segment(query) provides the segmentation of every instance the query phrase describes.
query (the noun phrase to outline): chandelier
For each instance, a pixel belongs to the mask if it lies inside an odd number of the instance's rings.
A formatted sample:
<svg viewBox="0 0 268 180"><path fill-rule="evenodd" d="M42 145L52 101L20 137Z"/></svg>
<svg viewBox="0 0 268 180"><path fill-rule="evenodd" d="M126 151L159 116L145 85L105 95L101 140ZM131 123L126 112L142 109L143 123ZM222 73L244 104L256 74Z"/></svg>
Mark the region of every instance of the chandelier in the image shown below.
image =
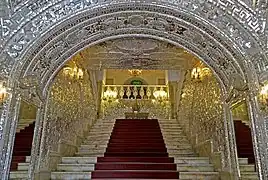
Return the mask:
<svg viewBox="0 0 268 180"><path fill-rule="evenodd" d="M133 70L128 70L128 72L129 72L131 76L139 76L142 72L142 70L136 69L131 69Z"/></svg>
<svg viewBox="0 0 268 180"><path fill-rule="evenodd" d="M84 72L83 72L82 68L78 68L76 65L76 63L74 67L71 67L67 66L63 68L63 73L66 77L70 77L70 78L75 80L79 80L83 79Z"/></svg>

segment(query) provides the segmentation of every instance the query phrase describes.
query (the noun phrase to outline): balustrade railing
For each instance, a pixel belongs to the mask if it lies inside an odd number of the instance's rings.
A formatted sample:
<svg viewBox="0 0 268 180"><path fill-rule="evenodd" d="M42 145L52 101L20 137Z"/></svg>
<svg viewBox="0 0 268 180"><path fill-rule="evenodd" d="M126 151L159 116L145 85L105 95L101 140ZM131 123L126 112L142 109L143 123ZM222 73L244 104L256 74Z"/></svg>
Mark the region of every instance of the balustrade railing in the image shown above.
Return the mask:
<svg viewBox="0 0 268 180"><path fill-rule="evenodd" d="M166 85L103 85L102 98L102 99L106 100L113 99L156 99L167 100L169 97L168 86Z"/></svg>

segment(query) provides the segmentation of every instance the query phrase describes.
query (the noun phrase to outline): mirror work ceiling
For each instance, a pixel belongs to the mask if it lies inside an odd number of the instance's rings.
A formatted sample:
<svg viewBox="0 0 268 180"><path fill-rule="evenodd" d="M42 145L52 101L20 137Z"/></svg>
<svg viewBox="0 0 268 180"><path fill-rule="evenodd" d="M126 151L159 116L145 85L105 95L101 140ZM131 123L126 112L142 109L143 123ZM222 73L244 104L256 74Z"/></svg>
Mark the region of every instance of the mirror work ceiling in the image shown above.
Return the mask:
<svg viewBox="0 0 268 180"><path fill-rule="evenodd" d="M152 39L144 38L121 38L100 43L94 46L89 47L81 51L74 56L73 56L72 60L81 65L86 66L87 69L91 70L114 69L157 69L164 70L168 69L172 70L187 69L191 69L196 62L197 62L198 58L193 55L182 48L180 48L169 43L164 42Z"/></svg>

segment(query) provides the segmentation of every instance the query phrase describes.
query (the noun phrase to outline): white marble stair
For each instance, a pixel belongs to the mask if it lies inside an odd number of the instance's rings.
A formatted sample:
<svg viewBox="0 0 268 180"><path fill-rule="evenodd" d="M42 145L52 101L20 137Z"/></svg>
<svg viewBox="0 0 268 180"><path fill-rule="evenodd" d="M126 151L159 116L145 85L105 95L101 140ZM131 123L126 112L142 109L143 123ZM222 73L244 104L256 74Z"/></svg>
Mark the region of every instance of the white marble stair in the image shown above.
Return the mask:
<svg viewBox="0 0 268 180"><path fill-rule="evenodd" d="M12 171L11 170L10 175L9 179L27 179L28 173L29 161L27 163L27 158L26 161L23 163L19 163L18 166L18 170L16 171ZM20 133L19 132L27 127L35 121L35 119L19 119L16 130L16 133ZM28 159L29 160L29 156Z"/></svg>
<svg viewBox="0 0 268 180"><path fill-rule="evenodd" d="M19 163L18 166L18 171L12 171L11 170L9 179L18 179L16 180L21 179L19 180L24 179L22 180L26 179L24 180L28 179L28 169L30 160L30 156L26 156L26 161L23 163Z"/></svg>
<svg viewBox="0 0 268 180"><path fill-rule="evenodd" d="M19 132L27 127L35 121L35 119L19 119L17 126L16 132Z"/></svg>
<svg viewBox="0 0 268 180"><path fill-rule="evenodd" d="M209 161L209 157L198 157L194 152L189 141L188 141L186 136L183 132L182 128L179 124L175 119L159 119L159 123L168 152L170 157L174 157L177 165L177 169L180 173L180 179L189 180L215 180L219 180L219 173L215 171L213 165Z"/></svg>
<svg viewBox="0 0 268 180"><path fill-rule="evenodd" d="M258 174L255 170L255 165L253 164L248 164L248 159L246 158L239 158L239 165L241 176L241 180L258 180L259 178L258 179Z"/></svg>
<svg viewBox="0 0 268 180"><path fill-rule="evenodd" d="M79 148L77 154L76 152L75 157L63 157L61 163L57 167L57 171L51 173L51 180L73 180L82 179L84 180L91 179L91 173L94 169L95 163L97 163L97 156L103 156L107 146L113 127L115 120L108 121L104 120L99 120L93 127L89 133L87 137Z"/></svg>

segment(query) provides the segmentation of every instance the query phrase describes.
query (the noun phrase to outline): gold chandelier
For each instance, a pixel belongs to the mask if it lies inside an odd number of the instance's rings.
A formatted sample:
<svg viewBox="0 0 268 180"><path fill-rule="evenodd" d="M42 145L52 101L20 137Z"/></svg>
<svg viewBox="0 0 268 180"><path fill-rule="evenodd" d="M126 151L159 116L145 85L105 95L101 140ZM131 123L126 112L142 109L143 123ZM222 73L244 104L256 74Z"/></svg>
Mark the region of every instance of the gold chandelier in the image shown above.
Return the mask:
<svg viewBox="0 0 268 180"><path fill-rule="evenodd" d="M63 73L66 77L70 77L70 78L75 80L79 80L83 79L84 72L83 72L82 68L78 68L76 64L75 63L74 67L71 67L67 66L63 68Z"/></svg>
<svg viewBox="0 0 268 180"><path fill-rule="evenodd" d="M127 71L131 74L129 75L135 76L139 76L142 72L142 70L136 69L131 69L133 70L129 70Z"/></svg>

